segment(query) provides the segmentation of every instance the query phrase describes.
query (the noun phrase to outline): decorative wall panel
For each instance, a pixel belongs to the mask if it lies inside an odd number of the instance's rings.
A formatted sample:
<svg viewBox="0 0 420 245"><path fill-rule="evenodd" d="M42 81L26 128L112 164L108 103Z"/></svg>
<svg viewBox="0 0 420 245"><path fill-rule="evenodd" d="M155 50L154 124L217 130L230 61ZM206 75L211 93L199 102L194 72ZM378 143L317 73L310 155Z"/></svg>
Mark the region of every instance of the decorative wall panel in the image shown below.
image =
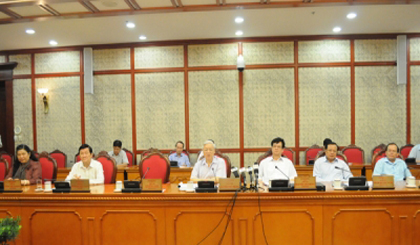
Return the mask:
<svg viewBox="0 0 420 245"><path fill-rule="evenodd" d="M350 62L350 40L322 40L320 41L298 41L298 61L299 63L332 62Z"/></svg>
<svg viewBox="0 0 420 245"><path fill-rule="evenodd" d="M365 160L367 163L371 162L371 151L377 144L394 142L400 146L405 144L406 140L406 85L397 85L396 70L396 66L389 66L385 67L356 67L355 72L355 108L356 116L355 120L356 140L356 145L365 150Z"/></svg>
<svg viewBox="0 0 420 245"><path fill-rule="evenodd" d="M232 166L233 168L234 166L239 168L240 166L240 154L238 153L223 153L223 154L228 156L231 162Z"/></svg>
<svg viewBox="0 0 420 245"><path fill-rule="evenodd" d="M420 142L420 112L419 108L420 102L420 93L419 95L420 87L420 66L412 66L410 67L411 83L411 142L409 143L415 144L419 144Z"/></svg>
<svg viewBox="0 0 420 245"><path fill-rule="evenodd" d="M243 43L243 54L246 64L264 64L287 63L294 63L294 42L265 42L263 43Z"/></svg>
<svg viewBox="0 0 420 245"><path fill-rule="evenodd" d="M31 79L24 79L20 80L16 78L13 82L13 100L14 108L13 106L14 114L14 126L21 126L21 132L18 136L15 141L15 146L20 144L24 144L28 145L33 150L33 130L32 107L31 84Z"/></svg>
<svg viewBox="0 0 420 245"><path fill-rule="evenodd" d="M93 50L93 67L94 71L107 70L117 70L130 69L130 48L125 48L123 49L97 49Z"/></svg>
<svg viewBox="0 0 420 245"><path fill-rule="evenodd" d="M420 38L411 38L410 41L410 60L413 61L420 61Z"/></svg>
<svg viewBox="0 0 420 245"><path fill-rule="evenodd" d="M294 69L289 68L285 69L244 70L244 83L243 87L244 101L244 145L246 148L269 147L273 138L278 137L282 137L285 141L287 147L292 147L295 143L295 132L294 75Z"/></svg>
<svg viewBox="0 0 420 245"><path fill-rule="evenodd" d="M238 72L235 70L231 71L213 71L189 72L189 123L190 149L201 148L203 143L206 139L213 139L218 148L239 148L239 91Z"/></svg>
<svg viewBox="0 0 420 245"><path fill-rule="evenodd" d="M397 43L396 39L387 39L385 40L355 40L355 61L396 61L397 55Z"/></svg>
<svg viewBox="0 0 420 245"><path fill-rule="evenodd" d="M112 150L112 145L114 140L118 139L122 141L123 147L132 150L132 132L131 83L130 74L124 75L100 75L94 76L94 94L85 94L84 98L85 108L85 121L86 143L93 147L94 151L97 152L104 150L108 151Z"/></svg>
<svg viewBox="0 0 420 245"><path fill-rule="evenodd" d="M81 144L81 128L80 95L80 81L79 77L59 77L55 78L44 78L36 79L36 89L41 88L48 88L49 104L49 112L44 115L44 108L41 99L37 93L36 104L36 119L38 151L40 152L45 151L50 152L56 149L60 150L67 154L69 163L73 160L72 156L76 154Z"/></svg>
<svg viewBox="0 0 420 245"><path fill-rule="evenodd" d="M151 147L162 149L173 149L176 141L181 140L185 142L185 110L184 87L184 72L175 72L173 73L162 73L136 74L135 79L136 99L137 149L147 149Z"/></svg>
<svg viewBox="0 0 420 245"><path fill-rule="evenodd" d="M5 63L6 61L6 56L2 55L0 55L0 63Z"/></svg>
<svg viewBox="0 0 420 245"><path fill-rule="evenodd" d="M238 54L238 43L234 43L230 44L218 44L196 45L188 45L188 64L190 67L197 66L205 66L236 65L237 58Z"/></svg>
<svg viewBox="0 0 420 245"><path fill-rule="evenodd" d="M13 75L22 75L31 74L31 55L29 54L20 54L18 55L10 55L9 58L9 62L16 62L18 63L17 67L13 70Z"/></svg>
<svg viewBox="0 0 420 245"><path fill-rule="evenodd" d="M135 69L147 68L151 68L174 67L184 67L184 50L183 46L169 46L167 47L153 47L139 48L135 48Z"/></svg>
<svg viewBox="0 0 420 245"><path fill-rule="evenodd" d="M35 54L35 73L38 74L47 73L70 72L80 72L80 51L67 51L63 52L59 52L41 53Z"/></svg>
<svg viewBox="0 0 420 245"><path fill-rule="evenodd" d="M329 67L327 68L299 68L299 117L300 145L309 147L314 144L321 144L324 138L330 138L339 145L347 145L351 143L351 122L350 118L351 114L350 107L350 67Z"/></svg>

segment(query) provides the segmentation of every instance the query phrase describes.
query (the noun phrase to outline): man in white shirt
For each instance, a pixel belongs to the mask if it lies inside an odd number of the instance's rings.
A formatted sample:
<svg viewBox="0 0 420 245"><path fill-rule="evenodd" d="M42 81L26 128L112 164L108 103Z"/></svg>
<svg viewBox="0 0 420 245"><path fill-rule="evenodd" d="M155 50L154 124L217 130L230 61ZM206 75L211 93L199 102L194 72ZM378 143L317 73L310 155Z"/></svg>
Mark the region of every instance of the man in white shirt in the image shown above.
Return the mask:
<svg viewBox="0 0 420 245"><path fill-rule="evenodd" d="M89 184L104 184L104 173L102 165L100 162L92 159L93 153L92 149L88 144L83 144L79 149L79 154L81 159L82 160L74 164L69 174L66 179L66 181L70 181L72 179L89 179Z"/></svg>
<svg viewBox="0 0 420 245"><path fill-rule="evenodd" d="M190 178L192 181L211 180L218 182L218 178L226 178L227 175L226 170L226 165L224 159L215 156L215 146L213 142L209 140L204 142L203 153L204 157L198 160L194 166Z"/></svg>
<svg viewBox="0 0 420 245"><path fill-rule="evenodd" d="M281 156L285 147L285 143L283 139L279 137L276 138L271 141L272 151L272 156L266 158L262 160L259 166L259 177L260 185L264 184L264 185L268 186L270 180L281 179L294 179L297 175L294 165L289 159Z"/></svg>
<svg viewBox="0 0 420 245"><path fill-rule="evenodd" d="M120 168L124 168L128 166L128 159L125 151L123 150L122 149L122 142L119 140L115 140L113 144L113 151L109 151L108 154L110 156L115 159L115 160L117 164L117 168L122 169Z"/></svg>
<svg viewBox="0 0 420 245"><path fill-rule="evenodd" d="M318 158L315 162L313 170L313 176L316 177L316 181L333 181L336 179L340 179L341 181L346 180L353 176L347 164L342 160L337 158L337 152L339 148L337 144L333 142L328 142L326 146L325 152L325 156Z"/></svg>

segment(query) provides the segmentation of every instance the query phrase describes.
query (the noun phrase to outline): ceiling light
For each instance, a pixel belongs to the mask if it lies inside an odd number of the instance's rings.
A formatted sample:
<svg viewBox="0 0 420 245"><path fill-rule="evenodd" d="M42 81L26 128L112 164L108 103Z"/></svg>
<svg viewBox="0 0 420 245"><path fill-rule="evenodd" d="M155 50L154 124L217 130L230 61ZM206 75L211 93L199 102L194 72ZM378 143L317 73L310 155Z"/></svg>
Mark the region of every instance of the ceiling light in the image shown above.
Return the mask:
<svg viewBox="0 0 420 245"><path fill-rule="evenodd" d="M126 22L126 27L129 28L134 28L135 26L136 25L132 22Z"/></svg>
<svg viewBox="0 0 420 245"><path fill-rule="evenodd" d="M243 31L239 30L235 32L235 35L238 36L242 36L243 35Z"/></svg>
<svg viewBox="0 0 420 245"><path fill-rule="evenodd" d="M142 35L138 37L140 38L138 39L142 40L146 40L148 38L146 36Z"/></svg>
<svg viewBox="0 0 420 245"><path fill-rule="evenodd" d="M337 33L341 31L342 30L341 27L335 27L332 29L334 30L332 31Z"/></svg>
<svg viewBox="0 0 420 245"><path fill-rule="evenodd" d="M353 19L357 17L357 14L352 12L353 13L349 13L347 16L348 19Z"/></svg>
<svg viewBox="0 0 420 245"><path fill-rule="evenodd" d="M244 20L244 18L240 17L236 17L235 20L236 23L242 23Z"/></svg>
<svg viewBox="0 0 420 245"><path fill-rule="evenodd" d="M50 46L51 45L55 45L54 46L58 44L55 40L53 40L49 41Z"/></svg>
<svg viewBox="0 0 420 245"><path fill-rule="evenodd" d="M26 32L28 34L33 34L36 32L32 29L27 29Z"/></svg>

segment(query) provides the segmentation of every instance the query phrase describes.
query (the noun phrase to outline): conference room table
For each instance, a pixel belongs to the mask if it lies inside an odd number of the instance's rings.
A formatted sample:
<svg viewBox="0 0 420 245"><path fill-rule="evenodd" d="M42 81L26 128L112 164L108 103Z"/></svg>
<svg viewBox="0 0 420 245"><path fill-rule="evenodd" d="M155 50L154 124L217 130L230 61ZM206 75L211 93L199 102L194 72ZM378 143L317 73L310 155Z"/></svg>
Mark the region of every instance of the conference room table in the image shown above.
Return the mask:
<svg viewBox="0 0 420 245"><path fill-rule="evenodd" d="M155 244L182 245L197 244L208 235L201 244L217 245L224 234L223 244L253 244L257 245L266 244L264 236L270 245L283 244L370 244L420 244L420 189L416 188L405 188L405 182L396 182L395 190L348 191L334 189L329 182L325 182L326 191L262 192L248 191L244 192L200 193L188 193L180 191L176 183L164 184L162 193L114 193L115 185L91 185L91 193L53 193L35 192L35 186L23 187L23 193L0 193L0 218L7 216L20 216L22 228L15 244L43 244L72 244L96 245L103 244Z"/></svg>

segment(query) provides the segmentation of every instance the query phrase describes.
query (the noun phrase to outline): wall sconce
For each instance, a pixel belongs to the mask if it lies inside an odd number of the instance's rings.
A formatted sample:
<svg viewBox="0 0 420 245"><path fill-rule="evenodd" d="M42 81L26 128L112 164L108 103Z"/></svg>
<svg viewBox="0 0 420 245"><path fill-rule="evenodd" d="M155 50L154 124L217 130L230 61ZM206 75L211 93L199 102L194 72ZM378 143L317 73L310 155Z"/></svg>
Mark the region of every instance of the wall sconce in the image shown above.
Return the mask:
<svg viewBox="0 0 420 245"><path fill-rule="evenodd" d="M47 92L48 92L48 88L39 88L38 91L39 94L41 94L41 98L43 102L44 106L44 113L47 114L49 110L49 102Z"/></svg>

